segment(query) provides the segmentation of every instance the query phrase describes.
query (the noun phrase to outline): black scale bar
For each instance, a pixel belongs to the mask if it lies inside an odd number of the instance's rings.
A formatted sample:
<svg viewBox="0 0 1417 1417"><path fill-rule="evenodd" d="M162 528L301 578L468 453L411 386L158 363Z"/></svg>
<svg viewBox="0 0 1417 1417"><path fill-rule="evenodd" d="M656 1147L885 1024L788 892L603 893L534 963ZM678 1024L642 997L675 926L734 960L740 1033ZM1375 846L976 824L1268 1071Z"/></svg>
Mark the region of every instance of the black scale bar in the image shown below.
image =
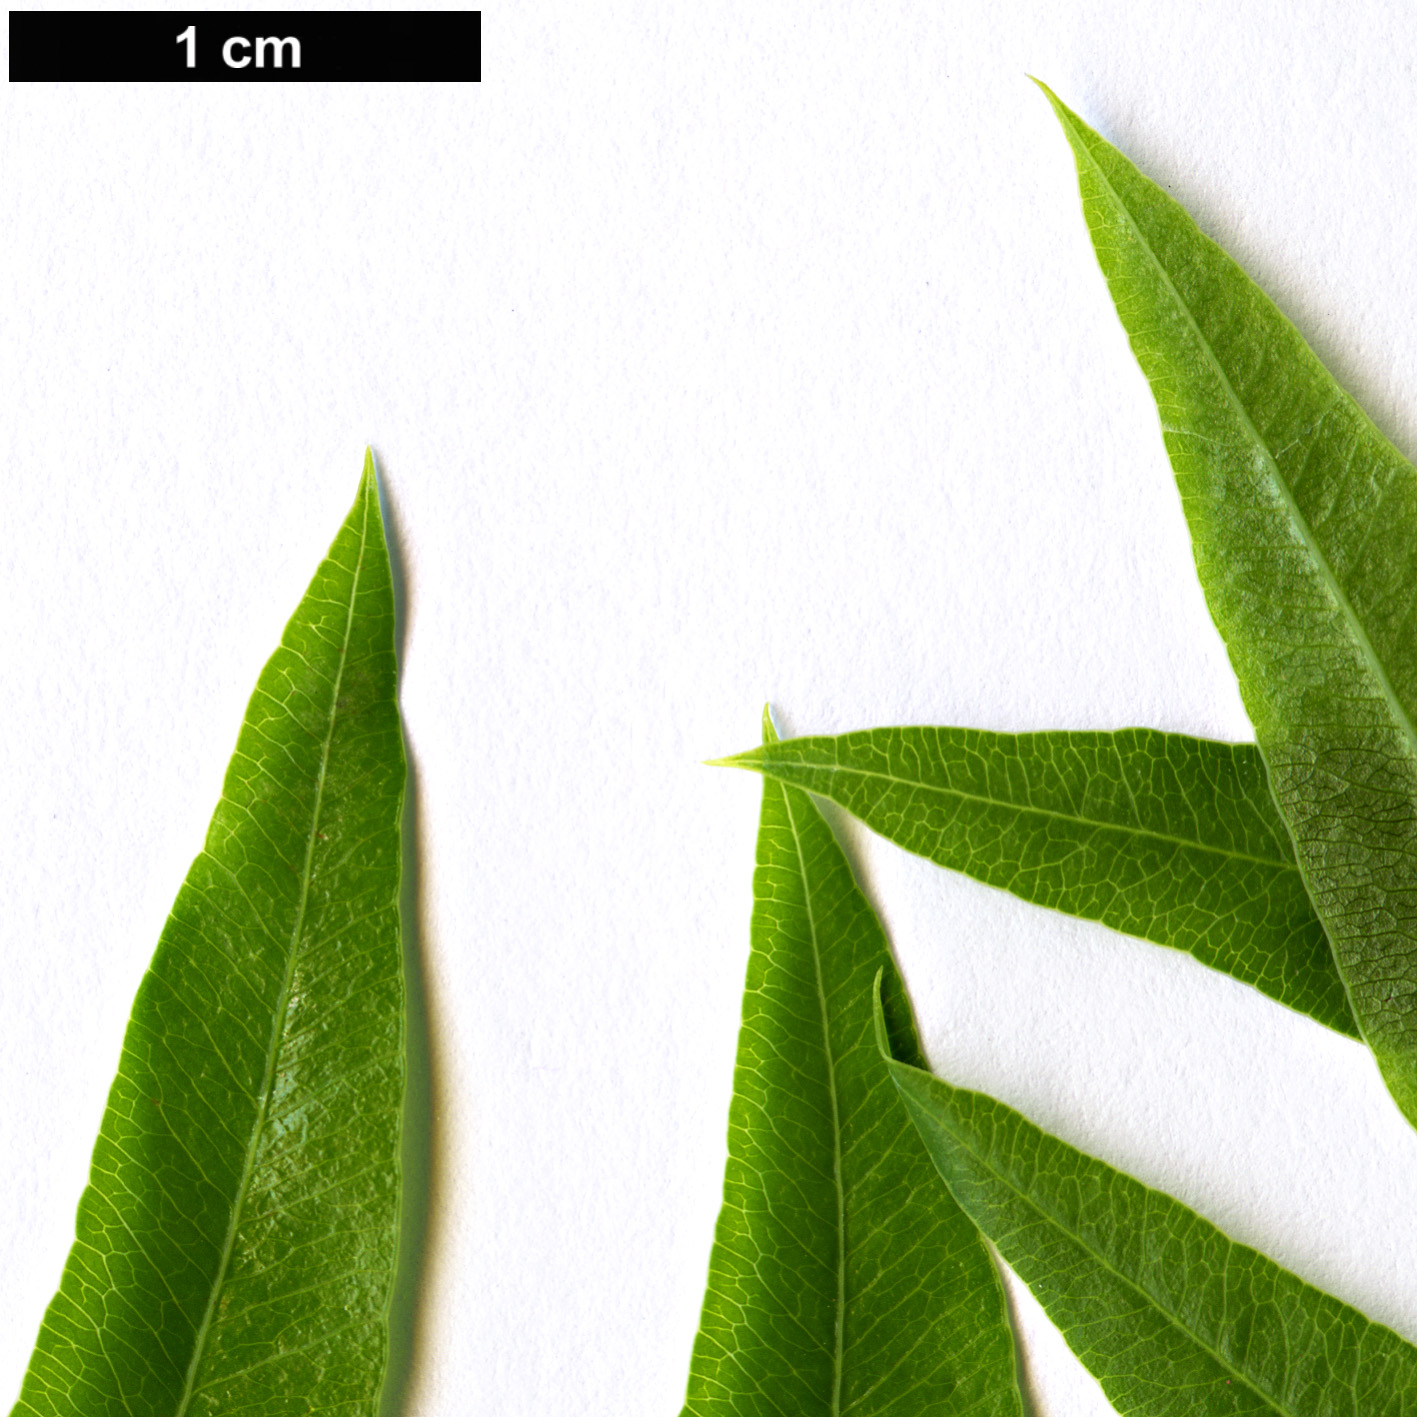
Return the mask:
<svg viewBox="0 0 1417 1417"><path fill-rule="evenodd" d="M380 82L393 81L480 82L480 11L392 12L214 12L10 11L9 16L10 82L95 81L144 82Z"/></svg>

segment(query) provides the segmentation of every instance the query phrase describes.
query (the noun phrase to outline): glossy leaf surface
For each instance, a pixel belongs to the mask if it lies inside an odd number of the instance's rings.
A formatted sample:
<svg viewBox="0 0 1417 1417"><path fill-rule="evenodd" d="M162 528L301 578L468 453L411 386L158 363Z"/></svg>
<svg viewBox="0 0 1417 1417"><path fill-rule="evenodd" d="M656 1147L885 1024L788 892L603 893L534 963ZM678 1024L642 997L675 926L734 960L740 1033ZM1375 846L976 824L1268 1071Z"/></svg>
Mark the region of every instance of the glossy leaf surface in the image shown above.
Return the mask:
<svg viewBox="0 0 1417 1417"><path fill-rule="evenodd" d="M1169 196L1050 95L1076 159L1086 221L1123 325L1153 390L1209 607L1224 640L1313 900L1326 928L1359 1024L1400 1107L1417 1123L1417 591L1417 471L1391 447L1272 303Z"/></svg>
<svg viewBox="0 0 1417 1417"><path fill-rule="evenodd" d="M203 850L193 863L138 992L79 1210L75 1243L45 1318L15 1412L43 1417L216 1417L220 1414L374 1413L382 1384L398 1221L400 1112L404 1084L403 987L398 895L405 763L396 697L393 595L371 458L352 510L256 684Z"/></svg>
<svg viewBox="0 0 1417 1417"><path fill-rule="evenodd" d="M1417 1350L1391 1331L1227 1236L1181 1203L1077 1151L990 1097L956 1088L904 1061L891 1061L890 1073L948 1189L1028 1286L1123 1417L1230 1417L1234 1414L1272 1414L1284 1417L1397 1417L1417 1411ZM889 1057L893 1044L880 1027L881 1051Z"/></svg>
<svg viewBox="0 0 1417 1417"><path fill-rule="evenodd" d="M754 884L752 939L729 1124L729 1156L702 1317L691 1363L685 1417L760 1417L941 1412L1020 1417L1012 1341L997 1273L971 1222L942 1195L932 1167L877 1055L871 1012L871 980L885 970L885 1009L894 1046L906 1057L921 1058L911 1012L882 931L826 822L806 794L767 780L764 791Z"/></svg>
<svg viewBox="0 0 1417 1417"><path fill-rule="evenodd" d="M1056 732L1010 735L963 728L903 727L781 741L727 760L829 798L899 846L1036 903L1179 949L1344 1033L1358 1033L1322 929L1304 887L1287 833L1269 792L1263 763L1256 748L1134 728L1116 733Z"/></svg>

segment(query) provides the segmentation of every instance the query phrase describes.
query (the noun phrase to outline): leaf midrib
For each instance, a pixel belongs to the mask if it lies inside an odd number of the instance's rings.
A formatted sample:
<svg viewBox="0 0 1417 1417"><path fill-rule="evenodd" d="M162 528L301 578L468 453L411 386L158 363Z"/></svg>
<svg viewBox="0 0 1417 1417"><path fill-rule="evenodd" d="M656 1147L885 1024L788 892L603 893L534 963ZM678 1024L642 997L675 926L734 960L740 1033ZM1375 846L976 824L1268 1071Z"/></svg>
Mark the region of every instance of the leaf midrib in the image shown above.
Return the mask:
<svg viewBox="0 0 1417 1417"><path fill-rule="evenodd" d="M1061 1232L1092 1258L1102 1268L1139 1297L1145 1305L1161 1314L1165 1322L1213 1358L1220 1367L1232 1375L1282 1417L1302 1417L1298 1410L1282 1405L1281 1401L1259 1385L1255 1378L1229 1360L1165 1306L1138 1282L1117 1268L1110 1259L1024 1190L971 1146L967 1137L951 1131L952 1135L977 1164L1048 1225ZM1180 1204L1138 1181L1150 1195L1159 1195L1171 1204ZM891 1060L891 1068L919 1072L896 1060ZM921 1074L930 1081L951 1087L929 1074ZM1234 1241L1230 1241L1233 1248L1248 1249ZM1202 1217L1196 1216L1202 1224L1209 1225Z"/></svg>
<svg viewBox="0 0 1417 1417"><path fill-rule="evenodd" d="M275 1013L260 1092L260 1107L250 1136L242 1175L233 1205L219 1265L196 1337L184 1384L174 1417L183 1417L196 1393L195 1380L210 1332L218 1298L223 1288L254 1169L254 1162L268 1116L296 961L308 903L313 857L322 807L328 761L338 709L339 696L353 625L355 605L368 541L369 489L366 484L358 555L352 579L345 629L330 698L330 707L317 778L314 805L308 834L295 922L292 929L283 980Z"/></svg>
<svg viewBox="0 0 1417 1417"><path fill-rule="evenodd" d="M1074 147L1085 152L1098 181L1104 186L1184 316L1208 362L1271 473L1270 481L1278 489L1291 521L1322 575L1324 582L1359 645L1362 654L1377 679L1389 707L1406 736L1409 758L1417 765L1417 729L1400 700L1357 612L1315 539L1312 528L1300 510L1270 448L1258 430L1187 303L1136 222L1130 210L1111 183L1085 140L1065 110L1060 116L1078 139ZM1163 432L1186 433L1182 428L1168 429L1163 422Z"/></svg>
<svg viewBox="0 0 1417 1417"><path fill-rule="evenodd" d="M780 786L793 836L811 941L825 1056L833 1133L833 1177L837 1206L837 1281L835 1303L832 1395L829 1411L831 1417L839 1417L843 1371L846 1273L845 1199L842 1174L841 1126L835 1074L836 1060L832 1050L826 997L811 888L799 832L789 790L784 786Z"/></svg>
<svg viewBox="0 0 1417 1417"><path fill-rule="evenodd" d="M1006 799L986 796L952 787L943 787L882 772L850 766L808 763L780 760L784 766L805 766L811 771L876 779L904 787L1012 811L1148 839L1232 860L1250 863L1273 870L1298 873L1299 868L1292 859L1265 857L1212 845L1199 840L1180 837L1143 827L1136 827L1043 807L1019 804Z"/></svg>

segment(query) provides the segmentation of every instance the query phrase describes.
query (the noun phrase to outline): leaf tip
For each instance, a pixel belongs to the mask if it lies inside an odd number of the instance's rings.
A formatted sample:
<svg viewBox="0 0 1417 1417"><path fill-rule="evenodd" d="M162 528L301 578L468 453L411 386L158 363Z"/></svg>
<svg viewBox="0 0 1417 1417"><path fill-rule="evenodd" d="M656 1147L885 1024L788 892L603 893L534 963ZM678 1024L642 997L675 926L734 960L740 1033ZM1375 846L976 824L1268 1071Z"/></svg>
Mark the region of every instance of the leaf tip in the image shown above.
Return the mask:
<svg viewBox="0 0 1417 1417"><path fill-rule="evenodd" d="M770 703L766 703L763 708L762 715L762 731L764 744L772 744L780 741L780 737L776 730L772 720Z"/></svg>
<svg viewBox="0 0 1417 1417"><path fill-rule="evenodd" d="M1069 121L1075 116L1045 82L1030 74L1025 76L1040 89L1049 102L1060 122L1067 128Z"/></svg>
<svg viewBox="0 0 1417 1417"><path fill-rule="evenodd" d="M701 760L704 766L741 768L747 770L760 770L761 749L754 748L742 753L709 760ZM762 713L762 732L764 745L771 745L781 741L772 722L770 703L764 705Z"/></svg>
<svg viewBox="0 0 1417 1417"><path fill-rule="evenodd" d="M359 484L351 516L360 515L368 518L379 530L380 536L386 538L383 497L372 447L367 444Z"/></svg>
<svg viewBox="0 0 1417 1417"><path fill-rule="evenodd" d="M748 770L755 770L758 766L752 755L757 751L751 750L747 753L727 756L718 759L702 760L701 765L719 767L742 768Z"/></svg>
<svg viewBox="0 0 1417 1417"><path fill-rule="evenodd" d="M883 1060L888 1064L894 1063L895 1059L891 1048L884 1015L883 988L884 966L877 970L873 981L872 995L873 1023L876 1043Z"/></svg>

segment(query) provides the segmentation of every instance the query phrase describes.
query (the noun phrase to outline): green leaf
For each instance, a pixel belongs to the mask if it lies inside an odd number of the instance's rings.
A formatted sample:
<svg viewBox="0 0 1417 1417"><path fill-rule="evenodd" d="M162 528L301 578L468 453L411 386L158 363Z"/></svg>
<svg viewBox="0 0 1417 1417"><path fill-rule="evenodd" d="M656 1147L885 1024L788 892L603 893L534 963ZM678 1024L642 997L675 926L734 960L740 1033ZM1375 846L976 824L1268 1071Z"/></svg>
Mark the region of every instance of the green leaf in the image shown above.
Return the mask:
<svg viewBox="0 0 1417 1417"><path fill-rule="evenodd" d="M353 508L256 684L205 844L184 882L137 995L78 1213L76 1240L43 1324L15 1413L59 1417L214 1417L218 1414L374 1413L383 1380L399 1211L400 1112L404 1085L404 1000L398 896L405 763L396 697L393 594L371 456Z"/></svg>
<svg viewBox="0 0 1417 1417"><path fill-rule="evenodd" d="M1141 729L1113 733L1057 732L1011 735L962 728L907 727L786 740L724 760L829 798L897 845L1028 900L1178 949L1343 1033L1358 1034L1323 931L1306 893L1286 830L1274 807L1257 749Z"/></svg>
<svg viewBox="0 0 1417 1417"><path fill-rule="evenodd" d="M1391 447L1272 303L1176 203L1049 94L1076 157L1086 221L1123 325L1155 395L1207 602L1226 645L1312 898L1323 921L1358 1022L1401 1109L1417 1124L1417 596L1417 471Z"/></svg>
<svg viewBox="0 0 1417 1417"><path fill-rule="evenodd" d="M1417 1408L1417 1351L1396 1334L1227 1236L1176 1200L1074 1149L988 1096L959 1089L893 1056L893 1043L877 1005L878 1044L904 1103L950 1192L1025 1282L1122 1417L1231 1417L1235 1414L1280 1414L1287 1417L1397 1417Z"/></svg>
<svg viewBox="0 0 1417 1417"><path fill-rule="evenodd" d="M884 970L884 1007L893 1044L905 1057L920 1059L911 1010L882 931L829 828L806 793L765 781L755 876L752 939L729 1124L729 1156L701 1323L691 1362L685 1417L794 1417L942 1412L1021 1417L1012 1341L997 1273L972 1224L940 1195L931 1165L876 1056L869 992L872 979ZM765 712L764 739L775 738Z"/></svg>

